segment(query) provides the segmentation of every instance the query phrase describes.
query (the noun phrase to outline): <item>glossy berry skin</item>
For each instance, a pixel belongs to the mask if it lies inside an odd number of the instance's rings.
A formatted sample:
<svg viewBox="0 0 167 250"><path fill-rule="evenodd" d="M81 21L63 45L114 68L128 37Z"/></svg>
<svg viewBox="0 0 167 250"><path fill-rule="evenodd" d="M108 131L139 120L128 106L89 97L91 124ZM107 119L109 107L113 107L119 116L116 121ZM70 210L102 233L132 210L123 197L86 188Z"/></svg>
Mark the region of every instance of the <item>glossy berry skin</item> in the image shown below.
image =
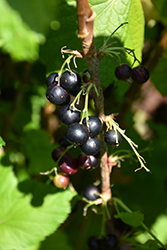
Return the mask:
<svg viewBox="0 0 167 250"><path fill-rule="evenodd" d="M89 169L91 164L91 160L89 156L85 155L80 155L78 159L79 166L84 169Z"/></svg>
<svg viewBox="0 0 167 250"><path fill-rule="evenodd" d="M91 155L89 156L91 160L91 169L94 169L98 167L99 163L99 155L98 154L96 155Z"/></svg>
<svg viewBox="0 0 167 250"><path fill-rule="evenodd" d="M87 128L83 125L78 123L74 123L70 125L69 125L66 131L66 135L65 133L67 140L68 140L72 143L74 143L76 145L82 145L88 140L89 136L89 134Z"/></svg>
<svg viewBox="0 0 167 250"><path fill-rule="evenodd" d="M53 184L58 188L63 188L64 189L68 186L69 182L69 177L63 174L64 173L60 173L56 175L53 179Z"/></svg>
<svg viewBox="0 0 167 250"><path fill-rule="evenodd" d="M99 158L96 154L95 156L93 155L88 156L90 155L80 155L78 160L79 162L79 166L83 169L90 170L94 169L98 166L99 162Z"/></svg>
<svg viewBox="0 0 167 250"><path fill-rule="evenodd" d="M59 147L55 148L52 152L52 159L56 162L59 158L61 154L66 150L62 149L64 148Z"/></svg>
<svg viewBox="0 0 167 250"><path fill-rule="evenodd" d="M47 77L46 82L48 87L52 85L53 84L58 84L58 73L52 73Z"/></svg>
<svg viewBox="0 0 167 250"><path fill-rule="evenodd" d="M96 138L89 138L81 147L82 152L86 154L87 155L95 155L99 152L101 145L101 144L98 138L94 137Z"/></svg>
<svg viewBox="0 0 167 250"><path fill-rule="evenodd" d="M116 143L116 133L114 129L110 130L107 130L104 135L105 142L110 145L113 146L118 146L122 139L122 135L117 131L117 137L118 141Z"/></svg>
<svg viewBox="0 0 167 250"><path fill-rule="evenodd" d="M116 235L112 234L109 234L103 239L102 240L104 249L110 250L114 250L114 249L116 250L118 245L118 239Z"/></svg>
<svg viewBox="0 0 167 250"><path fill-rule="evenodd" d="M95 185L91 184L89 185L84 189L83 194L86 199L90 201L94 201L98 199L99 198L101 198L95 193L100 193L99 189Z"/></svg>
<svg viewBox="0 0 167 250"><path fill-rule="evenodd" d="M101 246L101 240L99 239L95 236L91 236L88 240L88 245L90 250L101 250L102 249Z"/></svg>
<svg viewBox="0 0 167 250"><path fill-rule="evenodd" d="M76 110L74 111L73 112L70 108L70 106L68 103L67 105L63 105L60 110L59 113L59 118L61 121L63 123L67 125L69 125L73 123L79 122L80 120L80 112Z"/></svg>
<svg viewBox="0 0 167 250"><path fill-rule="evenodd" d="M71 175L75 174L78 170L79 164L78 166L78 162L76 158L70 155L64 155L61 159L59 163L59 168L62 173L66 175Z"/></svg>
<svg viewBox="0 0 167 250"><path fill-rule="evenodd" d="M132 71L130 66L126 64L122 64L122 65L117 66L115 70L115 75L118 80L124 81L128 80L131 76L131 71Z"/></svg>
<svg viewBox="0 0 167 250"><path fill-rule="evenodd" d="M52 103L56 105L64 105L69 103L70 101L70 96L66 90L61 87L56 85L57 84L53 84L49 87L48 88L46 94L47 99Z"/></svg>
<svg viewBox="0 0 167 250"><path fill-rule="evenodd" d="M140 65L140 66L135 67L132 69L131 78L137 83L141 84L146 82L149 78L149 71L144 66Z"/></svg>
<svg viewBox="0 0 167 250"><path fill-rule="evenodd" d="M69 71L65 71L61 76L60 81L60 85L65 89L69 91L74 91L78 88L80 87L81 83L81 78L77 72L73 71L72 72L74 73L72 73Z"/></svg>
<svg viewBox="0 0 167 250"><path fill-rule="evenodd" d="M102 130L102 124L99 118L95 116L88 116L88 125L89 135L92 137L94 137L98 135ZM83 122L83 125L87 126L86 119L87 118L84 118L82 124Z"/></svg>

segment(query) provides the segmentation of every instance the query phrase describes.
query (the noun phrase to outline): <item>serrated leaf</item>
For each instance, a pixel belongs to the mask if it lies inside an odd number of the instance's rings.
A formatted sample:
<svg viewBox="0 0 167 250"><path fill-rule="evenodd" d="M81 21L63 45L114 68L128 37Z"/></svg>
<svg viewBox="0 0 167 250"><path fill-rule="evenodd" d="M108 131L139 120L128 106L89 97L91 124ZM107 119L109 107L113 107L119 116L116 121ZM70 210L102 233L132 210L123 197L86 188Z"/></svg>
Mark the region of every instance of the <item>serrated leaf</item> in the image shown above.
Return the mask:
<svg viewBox="0 0 167 250"><path fill-rule="evenodd" d="M140 213L136 211L131 213L125 212L120 212L119 214L115 215L115 218L119 218L125 223L131 226L136 227L140 226L140 225L144 218L143 214Z"/></svg>
<svg viewBox="0 0 167 250"><path fill-rule="evenodd" d="M18 191L17 186L17 180L14 175L12 171L11 167L5 167L0 166L0 232L1 230L0 239L0 249L10 249L25 250L45 239L45 237L53 233L67 217L70 212L70 205L69 201L73 198L74 194L67 190L51 194L45 196L44 201L42 205L38 207L33 207L30 203L31 199L31 195L24 195Z"/></svg>
<svg viewBox="0 0 167 250"><path fill-rule="evenodd" d="M0 135L0 148L3 146L7 145L6 144Z"/></svg>
<svg viewBox="0 0 167 250"><path fill-rule="evenodd" d="M94 27L94 31L95 37L99 40L96 47L101 47L103 42L104 38L110 36L113 31L124 22L129 22L125 25L118 29L117 31L113 36L110 41L111 42L117 41L119 43L113 45L114 47L119 46L130 48L135 50L135 54L138 59L141 60L142 50L144 39L144 17L142 8L140 0L128 0L124 1L120 0L112 1L101 1L91 0L90 2L93 10L95 11L97 15L95 19ZM115 59L110 60L110 58L106 57L100 62L100 70L102 83L105 88L112 82L116 79L114 73L116 67L119 64L113 60ZM128 60L130 64L133 63L133 57L128 56ZM123 91L123 95L125 93L128 87ZM121 58L124 63L125 58Z"/></svg>
<svg viewBox="0 0 167 250"><path fill-rule="evenodd" d="M167 88L166 79L167 63L167 59L166 57L162 57L161 59L160 57L158 64L154 70L151 75L151 79L155 85L156 89L160 91L162 95L166 96L167 94Z"/></svg>

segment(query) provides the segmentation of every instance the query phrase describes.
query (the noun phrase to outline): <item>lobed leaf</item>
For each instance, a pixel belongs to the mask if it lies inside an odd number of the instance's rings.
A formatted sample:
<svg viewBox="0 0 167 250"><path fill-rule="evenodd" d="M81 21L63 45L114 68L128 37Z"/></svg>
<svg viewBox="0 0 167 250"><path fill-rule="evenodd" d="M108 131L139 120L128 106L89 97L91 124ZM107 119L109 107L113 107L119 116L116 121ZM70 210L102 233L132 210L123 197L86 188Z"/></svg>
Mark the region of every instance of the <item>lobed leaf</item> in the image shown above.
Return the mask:
<svg viewBox="0 0 167 250"><path fill-rule="evenodd" d="M73 198L74 194L67 190L65 191L47 195L45 196L44 201L42 205L38 207L33 207L30 202L32 197L29 195L24 195L18 191L17 186L17 180L15 177L11 167L4 168L1 164L0 169L0 232L1 230L0 239L0 249L18 249L16 250L32 249L31 246L33 246L45 239L45 237L53 233L65 220L70 212L70 205L69 201Z"/></svg>

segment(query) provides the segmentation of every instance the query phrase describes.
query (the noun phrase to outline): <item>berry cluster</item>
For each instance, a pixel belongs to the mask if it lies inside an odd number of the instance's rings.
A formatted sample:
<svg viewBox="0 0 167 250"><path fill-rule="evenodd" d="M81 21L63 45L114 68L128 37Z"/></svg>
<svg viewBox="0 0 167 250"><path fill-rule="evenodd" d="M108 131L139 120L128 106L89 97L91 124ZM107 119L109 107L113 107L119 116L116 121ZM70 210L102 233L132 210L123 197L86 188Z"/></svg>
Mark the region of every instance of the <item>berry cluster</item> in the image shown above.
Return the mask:
<svg viewBox="0 0 167 250"><path fill-rule="evenodd" d="M88 240L88 245L90 250L114 250L114 249L116 250L118 246L118 239L116 235L112 234L108 234L107 236L102 238L103 239L99 239L95 236L91 236Z"/></svg>
<svg viewBox="0 0 167 250"><path fill-rule="evenodd" d="M48 88L46 92L46 96L49 101L54 104L60 106L59 113L59 118L62 123L68 126L66 130L65 134L59 143L61 147L59 147L53 150L52 155L53 160L57 163L60 171L61 172L54 177L53 182L57 187L62 188L66 188L69 183L69 175L72 175L76 173L80 167L83 169L87 169L91 170L96 168L99 163L99 153L101 146L100 140L96 137L101 133L102 129L102 125L101 121L98 117L94 116L87 116L81 119L81 112L73 106L70 102L70 95L78 94L82 88L82 84L81 82L83 78L85 83L86 82L90 81L85 71L82 79L78 73L74 71L67 70L61 75L60 80L58 73L52 73L48 76L46 81ZM107 130L104 134L104 139L107 144L114 146L118 146L122 139L121 134L116 130L107 128ZM81 153L77 159L69 154L66 149L68 147L80 147ZM90 197L90 199L87 197L88 200L92 200Z"/></svg>
<svg viewBox="0 0 167 250"><path fill-rule="evenodd" d="M59 112L59 118L62 123L68 126L65 134L62 138L59 143L61 147L59 147L53 150L52 155L53 160L58 163L60 173L55 176L53 180L54 185L60 188L66 188L69 183L69 175L72 175L76 173L80 167L83 169L94 169L98 166L99 162L99 157L98 153L100 149L101 145L99 140L97 136L102 130L102 124L99 118L95 116L89 116L81 120L81 113L78 109L74 109L70 103L70 95L78 94L82 87L81 83L81 79L80 75L76 72L67 70L61 75L60 80L58 73L52 73L48 76L46 81L48 88L46 92L46 96L48 100L52 103L56 105L61 106ZM75 147L79 146L82 152L77 159L65 152L66 148L71 145ZM87 75L83 74L84 81L88 81Z"/></svg>
<svg viewBox="0 0 167 250"><path fill-rule="evenodd" d="M149 78L149 71L143 66L142 65L135 67L132 69L129 65L125 64L120 64L122 65L117 66L115 70L115 76L116 76L118 80L124 81L128 81L130 77L131 77L133 81L140 84L145 83Z"/></svg>

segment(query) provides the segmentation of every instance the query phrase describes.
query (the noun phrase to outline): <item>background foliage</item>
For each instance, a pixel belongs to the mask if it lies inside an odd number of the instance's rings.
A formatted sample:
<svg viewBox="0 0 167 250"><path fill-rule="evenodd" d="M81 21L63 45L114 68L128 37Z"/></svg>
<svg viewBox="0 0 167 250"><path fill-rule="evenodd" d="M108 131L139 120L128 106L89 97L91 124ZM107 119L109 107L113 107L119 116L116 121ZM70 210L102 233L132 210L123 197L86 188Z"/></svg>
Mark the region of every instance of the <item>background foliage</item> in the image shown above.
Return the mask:
<svg viewBox="0 0 167 250"><path fill-rule="evenodd" d="M55 166L51 158L51 152L57 145L66 128L60 125L58 117L58 109L48 103L45 97L46 89L46 75L51 72L59 70L63 61L60 51L63 46L73 49L81 49L81 43L77 37L76 2L72 0L25 1L15 0L0 0L0 95L0 151L1 155L0 170L0 249L34 250L51 249L67 250L76 249L87 249L87 240L89 236L99 234L101 226L101 217L89 211L87 218L82 217L83 202L76 202L86 185L99 179L99 170L92 172L80 171L70 179L79 195L69 190L61 191L54 187L47 177L39 175L39 172L47 171ZM166 51L164 50L161 56L150 69L152 85L157 94L154 100L148 98L143 108L143 97L133 101L121 125L127 129L127 135L137 143L152 173L148 174L143 170L136 173L134 171L138 166L138 162L130 159L124 161L121 168L114 167L112 177L113 195L119 197L134 211L139 211L143 213L145 223L154 230L159 238L166 244L167 235L164 229L164 223L166 223L167 195L166 153L167 143L167 131L166 127L167 117ZM117 45L128 47L134 49L138 58L148 65L157 50L159 42L165 33L167 22L167 0L156 1L122 0L111 1L91 0L90 4L97 14L94 31L97 49L101 47L105 38L109 36L121 23L128 21L128 25L122 27L111 37L111 42L117 41ZM126 92L131 86L114 78L114 70L118 63L107 55L100 63L100 74L104 90L106 115L112 112L119 112L124 105ZM150 237L146 234L139 234L137 240L144 244L133 249L157 249L157 246L149 242L145 243ZM86 64L82 59L77 59L78 72L82 72L88 68ZM123 141L118 149L129 149L129 145ZM132 58L122 57L122 62L132 63ZM155 105L154 113L148 112L149 107ZM143 87L147 94L151 93L152 89ZM115 228L120 230L118 220L116 222ZM71 153L77 155L77 150ZM125 236L122 231L121 237Z"/></svg>

